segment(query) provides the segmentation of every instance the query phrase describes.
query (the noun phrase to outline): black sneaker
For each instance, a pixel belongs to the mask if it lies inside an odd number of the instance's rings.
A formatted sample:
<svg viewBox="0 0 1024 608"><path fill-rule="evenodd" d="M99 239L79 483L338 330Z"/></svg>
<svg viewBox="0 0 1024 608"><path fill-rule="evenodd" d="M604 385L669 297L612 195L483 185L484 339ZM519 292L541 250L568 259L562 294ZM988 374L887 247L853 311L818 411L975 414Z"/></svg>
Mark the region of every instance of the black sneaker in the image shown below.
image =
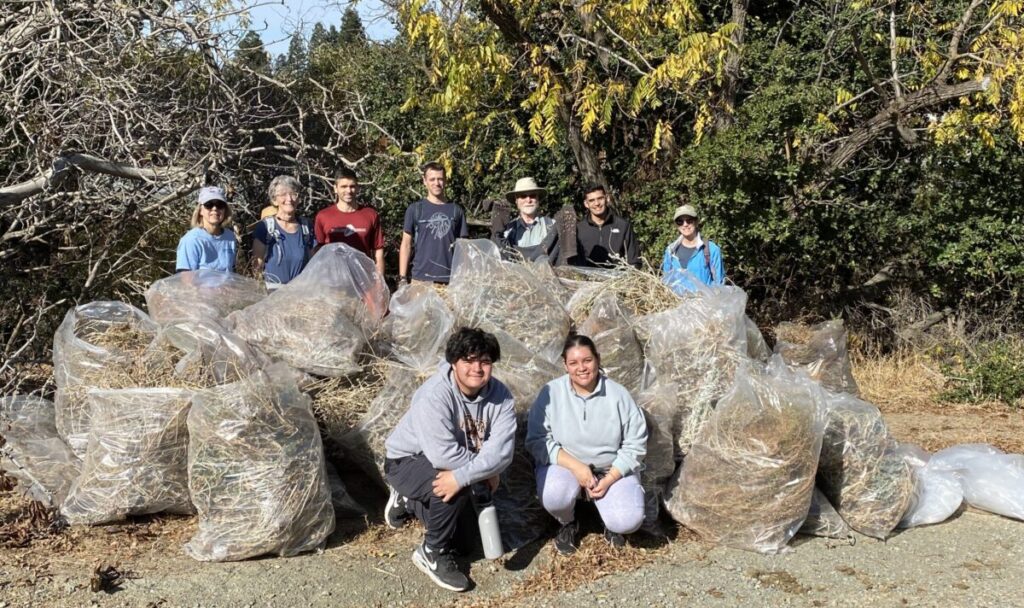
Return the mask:
<svg viewBox="0 0 1024 608"><path fill-rule="evenodd" d="M393 488L389 487L389 497L385 509L384 517L387 526L392 529L397 529L403 526L405 522L409 519L409 512L407 506L407 498L401 495Z"/></svg>
<svg viewBox="0 0 1024 608"><path fill-rule="evenodd" d="M604 532L604 537L605 539L611 547L618 549L625 547L626 543L624 535L612 532L606 528Z"/></svg>
<svg viewBox="0 0 1024 608"><path fill-rule="evenodd" d="M436 584L445 589L458 592L465 591L469 586L469 580L457 567L455 560L450 552L440 552L429 548L425 544L421 544L414 551L412 555L412 562Z"/></svg>
<svg viewBox="0 0 1024 608"><path fill-rule="evenodd" d="M578 532L578 524L575 520L561 526L554 540L554 544L557 551L562 555L571 555L577 550L579 545Z"/></svg>

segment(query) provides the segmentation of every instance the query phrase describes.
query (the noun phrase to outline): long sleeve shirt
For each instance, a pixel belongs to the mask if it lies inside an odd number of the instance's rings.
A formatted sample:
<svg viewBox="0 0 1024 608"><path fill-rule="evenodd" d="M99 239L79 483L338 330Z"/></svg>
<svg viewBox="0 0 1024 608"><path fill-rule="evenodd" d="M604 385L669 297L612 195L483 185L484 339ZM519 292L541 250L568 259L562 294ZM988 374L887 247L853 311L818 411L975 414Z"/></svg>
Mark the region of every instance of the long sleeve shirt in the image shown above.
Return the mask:
<svg viewBox="0 0 1024 608"><path fill-rule="evenodd" d="M646 454L647 428L643 413L625 388L619 384L602 376L594 392L582 397L573 389L569 376L565 375L550 382L541 390L529 413L526 446L538 465L556 464L559 450L564 450L577 459L600 470L606 470L613 466L624 476L640 473L642 460Z"/></svg>
<svg viewBox="0 0 1024 608"><path fill-rule="evenodd" d="M640 268L639 246L629 221L610 211L606 221L600 225L594 224L589 215L577 223L577 255L570 260L571 264L581 266L615 266L617 257L624 259L625 263Z"/></svg>
<svg viewBox="0 0 1024 608"><path fill-rule="evenodd" d="M512 461L516 428L513 397L505 385L493 378L475 398L469 398L462 394L451 376L453 372L450 364L442 362L435 373L414 393L410 407L385 442L386 457L395 459L423 454L436 469L451 470L460 488L491 477L503 471ZM480 446L475 445L472 429L476 428L482 441Z"/></svg>

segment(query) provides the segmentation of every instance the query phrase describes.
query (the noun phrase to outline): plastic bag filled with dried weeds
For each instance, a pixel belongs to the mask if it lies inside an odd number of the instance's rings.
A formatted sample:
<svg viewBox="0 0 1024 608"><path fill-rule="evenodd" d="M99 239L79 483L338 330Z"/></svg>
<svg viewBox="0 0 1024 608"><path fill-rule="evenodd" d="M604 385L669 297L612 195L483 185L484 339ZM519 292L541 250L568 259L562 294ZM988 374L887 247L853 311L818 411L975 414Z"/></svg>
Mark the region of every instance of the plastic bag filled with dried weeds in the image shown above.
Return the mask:
<svg viewBox="0 0 1024 608"><path fill-rule="evenodd" d="M229 316L230 326L237 335L269 356L311 374L330 377L341 377L360 372L365 362L363 357L370 339L378 329L388 306L389 292L383 278L367 256L343 243L334 243L321 248L300 275L262 301Z"/></svg>
<svg viewBox="0 0 1024 608"><path fill-rule="evenodd" d="M829 538L840 539L848 538L853 534L851 529L832 505L824 494L816 487L813 493L808 515L799 530L799 534Z"/></svg>
<svg viewBox="0 0 1024 608"><path fill-rule="evenodd" d="M694 443L668 490L667 508L673 518L709 540L738 548L771 554L780 552L801 527L810 507L824 428L824 391L803 373L792 373L776 361L764 374L747 365L739 370L732 388L721 400Z"/></svg>
<svg viewBox="0 0 1024 608"><path fill-rule="evenodd" d="M420 386L425 378L424 374L401 366L395 365L389 367L385 373L385 384L371 404L369 410L362 416L354 429L340 438L339 442L345 453L347 461L353 463L382 487L386 487L384 465L386 456L385 441L410 406L413 394Z"/></svg>
<svg viewBox="0 0 1024 608"><path fill-rule="evenodd" d="M645 515L643 529L654 533L658 532L658 519L667 483L675 471L677 463L674 457L675 445L671 427L671 413L674 408L675 389L671 386L656 385L640 393L637 398L637 403L644 412L648 434L647 452L643 464L641 484L645 492Z"/></svg>
<svg viewBox="0 0 1024 608"><path fill-rule="evenodd" d="M115 390L90 390L87 396L92 408L93 422L82 468L61 508L61 513L71 524L96 524L120 520L127 516L162 512L189 513L193 511L189 496L187 466L188 433L186 423L192 392L184 389L144 388Z"/></svg>
<svg viewBox="0 0 1024 608"><path fill-rule="evenodd" d="M221 322L229 313L246 308L265 298L267 291L264 283L238 274L209 269L181 272L152 283L146 292L145 298L150 315L159 323L185 320Z"/></svg>
<svg viewBox="0 0 1024 608"><path fill-rule="evenodd" d="M534 464L525 446L526 424L526 415L519 415L518 420L513 459L508 468L501 474L499 487L492 496L497 512L503 547L508 551L514 551L543 536L552 526L554 521L543 507L537 496Z"/></svg>
<svg viewBox="0 0 1024 608"><path fill-rule="evenodd" d="M835 319L811 326L785 322L778 325L775 330L776 340L774 352L782 356L789 367L801 367L814 379L829 391L848 393L855 396L859 395L859 389L853 376L847 345L847 335L842 319Z"/></svg>
<svg viewBox="0 0 1024 608"><path fill-rule="evenodd" d="M189 486L198 514L198 531L185 546L186 553L199 561L233 561L266 554L289 556L322 547L334 528L335 520L320 434L310 409L310 398L299 391L294 372L279 364L241 381L197 392L188 419L189 442L188 455Z"/></svg>
<svg viewBox="0 0 1024 608"><path fill-rule="evenodd" d="M222 325L208 321L178 321L162 325L153 349L166 345L172 348L164 348L164 353L175 349L181 353L174 364L175 372L185 385L206 387L238 381L269 365L269 359L261 352L225 329Z"/></svg>
<svg viewBox="0 0 1024 608"><path fill-rule="evenodd" d="M433 369L442 357L446 342L453 329L455 321L454 314L448 307L432 285L424 284L402 285L391 298L389 314L385 320L383 328L390 347L392 356L402 363L415 369Z"/></svg>
<svg viewBox="0 0 1024 608"><path fill-rule="evenodd" d="M899 524L898 528L907 528L940 523L946 520L958 511L964 499L964 492L953 470L943 468L941 458L934 467L927 466L932 456L918 446L910 444L901 444L899 450L905 461L911 470L914 484L914 490L910 503Z"/></svg>
<svg viewBox="0 0 1024 608"><path fill-rule="evenodd" d="M818 469L819 487L849 526L859 533L883 540L894 530L909 506L913 490L911 474L878 409L871 404L845 393L827 393L827 422Z"/></svg>
<svg viewBox="0 0 1024 608"><path fill-rule="evenodd" d="M28 395L14 395L0 399L0 436L3 440L0 449L0 469L16 481L20 490L32 499L40 502L49 507L58 507L64 500L81 467L81 461L60 437L56 429L54 404L48 400Z"/></svg>
<svg viewBox="0 0 1024 608"><path fill-rule="evenodd" d="M448 291L458 323L465 326L477 327L493 333L498 330L506 332L524 344L533 352L552 362L559 361L562 346L570 328L570 319L557 294L560 288L556 276L538 271L537 263L519 263L502 261L499 250L493 242L481 239L457 241L453 259L451 282Z"/></svg>
<svg viewBox="0 0 1024 608"><path fill-rule="evenodd" d="M111 301L97 301L78 306L68 311L54 336L53 349L54 377L57 388L55 397L56 423L59 434L79 458L84 457L90 426L90 412L86 399L86 393L90 387L110 387L111 375L118 375L141 358L157 333L158 326L146 313L126 303Z"/></svg>
<svg viewBox="0 0 1024 608"><path fill-rule="evenodd" d="M624 386L632 394L638 394L641 390L644 368L643 350L632 326L633 320L616 295L609 292L602 295L595 300L587 318L577 329L578 333L588 336L594 341L601 358L601 366L608 377Z"/></svg>
<svg viewBox="0 0 1024 608"><path fill-rule="evenodd" d="M676 388L675 409L670 416L679 455L685 455L720 398L731 387L737 369L743 361L748 361L745 316L746 294L738 288L720 287L712 289L702 289L683 298L679 305L669 310L642 317L638 320L639 330L646 342L645 353L655 372L657 382L665 386L672 385Z"/></svg>

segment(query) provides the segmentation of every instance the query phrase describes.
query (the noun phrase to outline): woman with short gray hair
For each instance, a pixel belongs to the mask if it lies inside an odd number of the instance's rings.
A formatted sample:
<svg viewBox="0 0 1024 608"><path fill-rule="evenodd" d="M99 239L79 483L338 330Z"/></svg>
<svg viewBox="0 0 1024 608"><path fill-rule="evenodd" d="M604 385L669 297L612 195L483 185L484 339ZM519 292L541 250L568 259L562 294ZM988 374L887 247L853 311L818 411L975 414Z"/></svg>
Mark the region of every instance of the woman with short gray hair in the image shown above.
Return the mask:
<svg viewBox="0 0 1024 608"><path fill-rule="evenodd" d="M268 288L273 289L289 282L301 272L311 256L316 245L313 228L309 220L298 216L298 209L301 187L300 181L289 175L278 175L271 180L267 190L271 205L275 208L275 213L264 218L256 225L253 234L253 257L255 269L262 272Z"/></svg>

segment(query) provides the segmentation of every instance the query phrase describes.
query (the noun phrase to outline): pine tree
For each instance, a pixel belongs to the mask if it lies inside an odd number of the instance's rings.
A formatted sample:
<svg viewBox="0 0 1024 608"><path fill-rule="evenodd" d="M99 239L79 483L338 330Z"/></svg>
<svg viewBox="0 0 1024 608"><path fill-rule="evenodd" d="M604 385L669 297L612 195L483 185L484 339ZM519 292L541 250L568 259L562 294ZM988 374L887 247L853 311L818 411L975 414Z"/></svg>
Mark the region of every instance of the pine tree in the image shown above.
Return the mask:
<svg viewBox="0 0 1024 608"><path fill-rule="evenodd" d="M314 26L309 40L308 51L309 55L312 56L318 47L331 42L330 36L323 24L318 22Z"/></svg>
<svg viewBox="0 0 1024 608"><path fill-rule="evenodd" d="M235 54L236 60L254 70L266 70L270 64L270 56L265 50L261 38L258 33L249 30L244 37L240 40L238 49Z"/></svg>
<svg viewBox="0 0 1024 608"><path fill-rule="evenodd" d="M294 73L304 72L308 66L308 56L304 39L301 31L296 31L292 36L288 49L287 55L283 66L288 70Z"/></svg>
<svg viewBox="0 0 1024 608"><path fill-rule="evenodd" d="M355 9L350 6L343 13L339 35L339 42L343 45L360 45L365 44L367 37L361 19Z"/></svg>

